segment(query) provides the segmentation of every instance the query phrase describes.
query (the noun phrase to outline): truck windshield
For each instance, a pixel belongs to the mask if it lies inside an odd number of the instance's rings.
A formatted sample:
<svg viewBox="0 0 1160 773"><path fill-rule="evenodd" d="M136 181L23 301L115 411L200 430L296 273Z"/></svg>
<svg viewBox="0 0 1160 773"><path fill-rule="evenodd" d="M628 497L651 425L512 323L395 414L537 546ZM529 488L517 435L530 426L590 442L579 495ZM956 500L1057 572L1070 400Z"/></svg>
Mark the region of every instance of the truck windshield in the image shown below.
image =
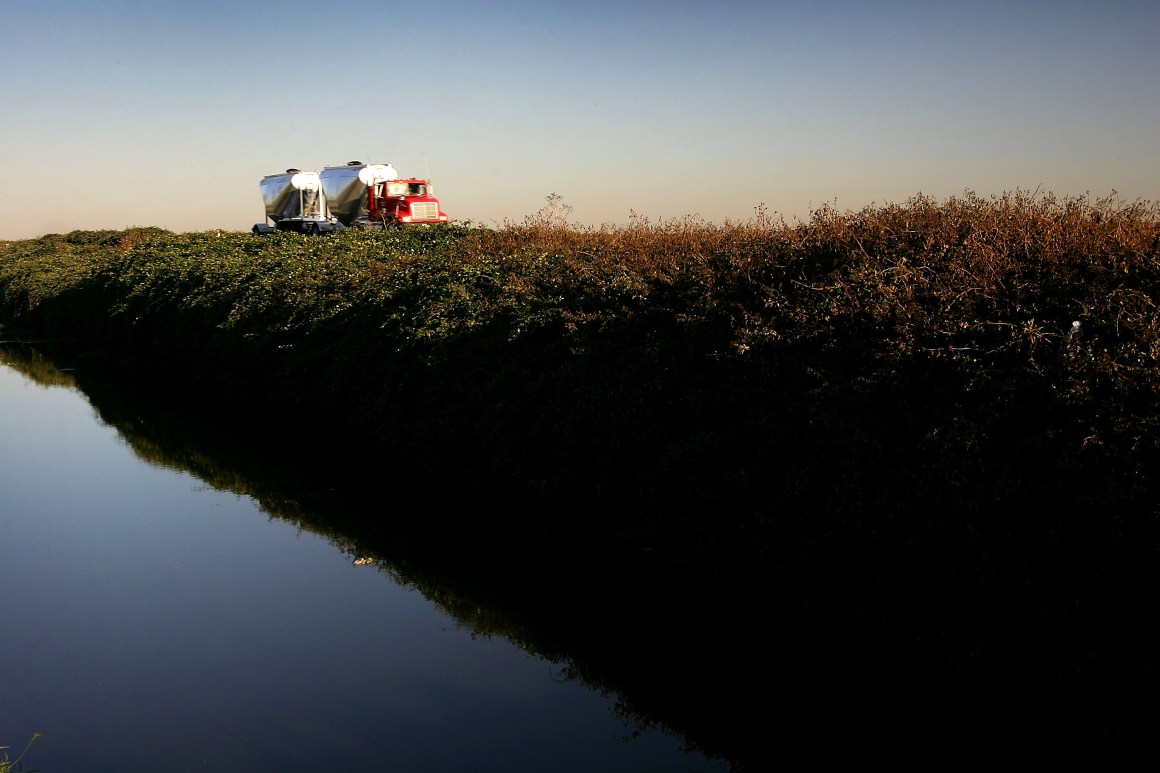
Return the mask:
<svg viewBox="0 0 1160 773"><path fill-rule="evenodd" d="M406 182L390 182L388 185L388 196L403 196L426 195L427 191L427 187L424 183Z"/></svg>

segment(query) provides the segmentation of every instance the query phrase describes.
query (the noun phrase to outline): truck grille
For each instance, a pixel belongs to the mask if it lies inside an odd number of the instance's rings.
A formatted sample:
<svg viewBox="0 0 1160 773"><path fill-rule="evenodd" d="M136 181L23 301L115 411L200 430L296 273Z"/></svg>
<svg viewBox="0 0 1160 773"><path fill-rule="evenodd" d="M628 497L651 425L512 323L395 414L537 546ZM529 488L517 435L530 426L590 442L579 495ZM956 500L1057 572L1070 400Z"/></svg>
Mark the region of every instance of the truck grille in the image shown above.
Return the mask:
<svg viewBox="0 0 1160 773"><path fill-rule="evenodd" d="M410 205L413 220L437 220L439 216L439 211L438 204L434 202L417 202Z"/></svg>

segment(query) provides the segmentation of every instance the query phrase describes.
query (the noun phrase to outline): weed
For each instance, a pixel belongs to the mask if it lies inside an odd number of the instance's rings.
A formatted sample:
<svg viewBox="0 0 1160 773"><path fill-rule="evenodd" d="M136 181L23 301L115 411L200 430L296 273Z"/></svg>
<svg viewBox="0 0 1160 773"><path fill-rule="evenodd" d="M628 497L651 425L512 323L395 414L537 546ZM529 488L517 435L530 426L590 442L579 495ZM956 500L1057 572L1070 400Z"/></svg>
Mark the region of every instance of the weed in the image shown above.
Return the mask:
<svg viewBox="0 0 1160 773"><path fill-rule="evenodd" d="M0 759L0 773L16 773L19 771L24 771L23 764L23 759L35 742L44 737L39 732L35 732L22 751L16 758L10 760L7 751L12 747L4 746L0 746L0 752L3 752L3 759ZM37 773L34 769L25 773Z"/></svg>

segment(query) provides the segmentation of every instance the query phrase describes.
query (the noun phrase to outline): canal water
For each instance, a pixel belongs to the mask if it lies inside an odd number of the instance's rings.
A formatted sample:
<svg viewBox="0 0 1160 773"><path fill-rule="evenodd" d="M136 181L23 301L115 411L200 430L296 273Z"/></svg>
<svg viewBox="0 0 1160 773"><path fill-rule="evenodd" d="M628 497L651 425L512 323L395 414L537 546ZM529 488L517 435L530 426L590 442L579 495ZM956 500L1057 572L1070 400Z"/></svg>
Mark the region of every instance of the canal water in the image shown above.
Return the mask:
<svg viewBox="0 0 1160 773"><path fill-rule="evenodd" d="M286 519L270 517L252 497L214 485L131 444L101 417L68 375L44 361L0 349L0 741L14 755L34 733L44 734L25 758L26 767L48 771L296 771L718 771L729 766L691 751L663 728L642 728L621 719L613 696L566 677L567 666L472 629L380 565Z"/></svg>

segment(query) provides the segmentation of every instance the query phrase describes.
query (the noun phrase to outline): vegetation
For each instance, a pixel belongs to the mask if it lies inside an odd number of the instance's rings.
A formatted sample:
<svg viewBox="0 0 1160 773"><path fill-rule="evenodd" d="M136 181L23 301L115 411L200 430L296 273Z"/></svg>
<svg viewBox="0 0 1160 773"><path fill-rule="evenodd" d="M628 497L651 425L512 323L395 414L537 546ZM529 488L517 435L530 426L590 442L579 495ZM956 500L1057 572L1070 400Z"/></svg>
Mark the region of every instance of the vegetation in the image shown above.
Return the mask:
<svg viewBox="0 0 1160 773"><path fill-rule="evenodd" d="M849 213L822 206L805 222L787 223L760 208L748 222L713 225L693 218L595 229L571 226L557 197L532 218L493 229L465 224L381 233L348 231L323 238L136 229L55 235L0 245L0 320L44 335L73 338L195 406L209 402L258 435L289 427L302 449L354 448L375 471L385 499L419 502L457 560L476 552L523 562L535 561L527 545L552 546L545 563L590 579L595 555L649 566L686 597L724 587L761 603L794 631L817 631L797 652L810 654L813 679L849 656L842 643L856 638L862 665L892 663L981 691L1018 684L1026 703L995 708L1017 712L1033 702L1052 722L1071 709L1098 735L1154 731L1160 680L1149 658L1160 638L1160 571L1154 565L1160 498L1160 206L1017 192L987 199L969 193L940 202L924 196Z"/></svg>
<svg viewBox="0 0 1160 773"><path fill-rule="evenodd" d="M504 478L529 496L550 491L602 502L627 496L626 505L689 503L740 508L747 516L769 512L773 490L781 511L865 508L886 502L985 512L1002 503L1050 500L1088 505L1138 502L1152 481L1157 441L1157 209L1153 204L1056 198L1019 192L988 200L969 194L940 203L924 197L849 214L822 207L808 222L788 225L761 212L747 223L716 226L689 219L652 225L638 217L626 228L579 229L566 226L557 200L523 223L492 230L460 226L390 233L350 232L323 239L214 233L173 234L156 229L72 233L7 244L0 253L3 317L45 335L83 337L88 344L216 382L224 397L263 412L293 409L319 427L359 430L370 443L425 457L439 438L440 475Z"/></svg>
<svg viewBox="0 0 1160 773"><path fill-rule="evenodd" d="M18 757L14 759L10 759L8 753L9 746L0 746L0 750L3 754L3 758L0 761L0 773L15 773L18 771L23 771L23 760L34 743L43 737L40 733L34 733L32 737L26 745ZM28 771L28 773L35 773L35 771Z"/></svg>

